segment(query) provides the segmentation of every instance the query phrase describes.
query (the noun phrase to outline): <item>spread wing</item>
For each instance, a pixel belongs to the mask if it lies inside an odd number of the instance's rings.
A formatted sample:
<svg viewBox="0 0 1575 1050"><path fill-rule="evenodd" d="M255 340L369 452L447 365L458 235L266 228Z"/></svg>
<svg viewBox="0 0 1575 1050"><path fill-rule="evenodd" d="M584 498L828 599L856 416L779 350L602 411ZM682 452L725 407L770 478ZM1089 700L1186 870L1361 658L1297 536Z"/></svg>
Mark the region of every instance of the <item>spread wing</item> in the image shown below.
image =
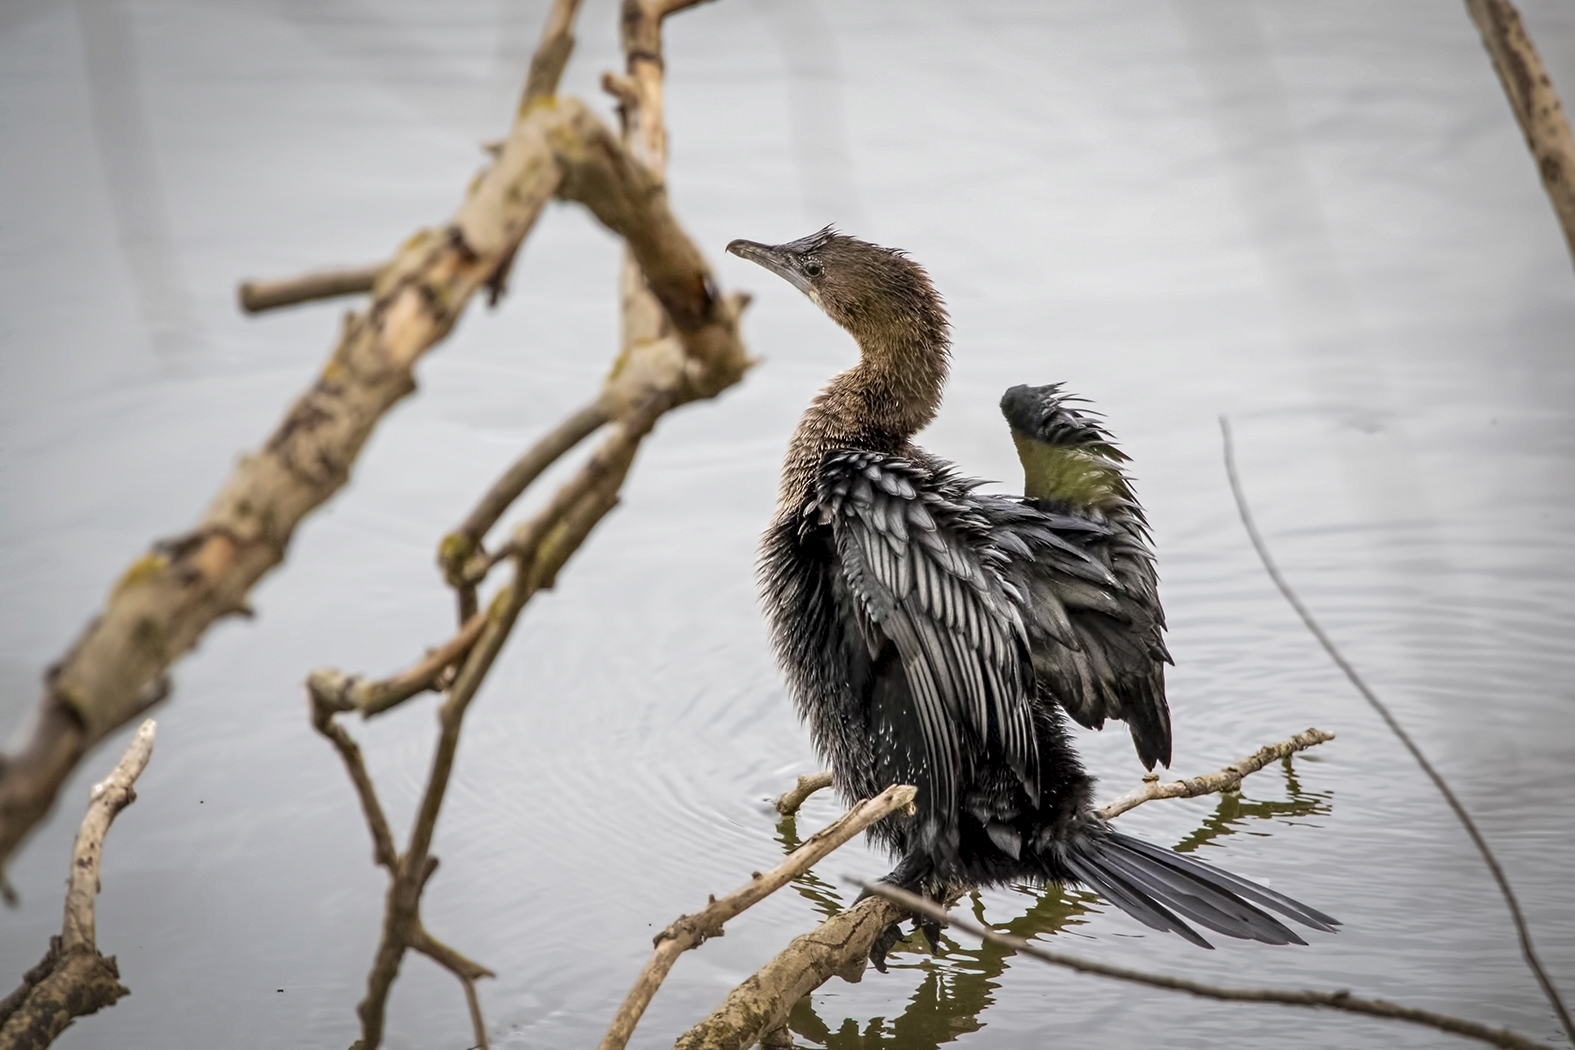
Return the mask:
<svg viewBox="0 0 1575 1050"><path fill-rule="evenodd" d="M1162 640L1164 625L1147 525L1123 466L1128 458L1119 451L1097 415L1074 406L1081 400L1064 394L1059 384L1012 387L1000 402L1024 468L1025 500L1001 513L1001 525L1024 541L1030 555L1016 566L1025 595L1035 674L1041 689L1054 696L1076 721L1100 729L1107 717L1126 720L1143 764L1170 763L1171 733L1162 668L1170 659ZM1084 557L1067 558L1068 542Z"/></svg>
<svg viewBox="0 0 1575 1050"><path fill-rule="evenodd" d="M1171 730L1163 667L1171 660L1163 642L1164 617L1157 594L1156 575L1141 524L1085 515L1042 501L993 498L983 508L998 529L997 544L1006 547L1018 541L1009 572L1024 595L1024 616L1031 648L1034 675L1042 692L1053 698L1081 725L1100 729L1107 718L1126 721L1143 765L1170 764Z"/></svg>
<svg viewBox="0 0 1575 1050"><path fill-rule="evenodd" d="M980 515L970 485L944 472L891 455L844 450L827 456L817 480L817 498L807 511L830 527L841 573L874 666L890 665L889 680L872 688L873 716L872 730L891 739L877 740L877 749L925 768L892 770L892 774L912 776L930 796L934 813L954 811L959 777L976 756L999 755L1017 773L1030 797L1037 801L1037 747L1030 702L1032 687L1026 632L1018 607L1020 596L1003 574L1008 555L994 545L990 523ZM894 648L896 660L882 660ZM909 742L915 724L919 740Z"/></svg>

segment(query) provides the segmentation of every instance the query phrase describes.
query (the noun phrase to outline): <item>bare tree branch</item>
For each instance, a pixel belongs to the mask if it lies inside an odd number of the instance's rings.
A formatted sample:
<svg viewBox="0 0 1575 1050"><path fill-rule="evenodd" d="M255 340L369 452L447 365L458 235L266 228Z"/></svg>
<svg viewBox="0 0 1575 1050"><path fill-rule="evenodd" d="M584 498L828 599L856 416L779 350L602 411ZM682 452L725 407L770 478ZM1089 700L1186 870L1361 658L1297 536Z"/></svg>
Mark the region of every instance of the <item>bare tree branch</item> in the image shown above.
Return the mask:
<svg viewBox="0 0 1575 1050"><path fill-rule="evenodd" d="M1379 1000L1370 1000L1352 996L1348 991L1326 992L1299 990L1224 988L1176 977L1141 972L1046 950L1015 936L1004 934L950 912L933 902L887 883L853 882L870 893L892 900L910 911L960 929L1042 961L1081 972L1222 1001L1268 1003L1329 1009L1416 1024L1513 1050L1550 1050L1547 1046L1505 1029L1495 1029L1467 1020Z"/></svg>
<svg viewBox="0 0 1575 1050"><path fill-rule="evenodd" d="M289 278L270 280L250 280L240 283L237 291L239 307L246 313L257 313L306 302L371 292L382 266L378 265L311 273Z"/></svg>
<svg viewBox="0 0 1575 1050"><path fill-rule="evenodd" d="M141 711L139 696L219 618L245 610L245 596L258 579L281 561L297 524L341 487L373 427L394 404L414 390L413 365L451 330L467 303L511 254L557 188L560 170L548 129L568 123L571 146L572 128L594 120L583 107L539 105L520 116L498 159L476 179L457 213L446 226L410 237L382 270L367 312L348 315L338 343L314 385L297 401L262 449L242 459L195 531L156 545L125 572L100 613L51 672L32 739L0 768L0 863L48 811L60 786L88 748Z"/></svg>
<svg viewBox="0 0 1575 1050"><path fill-rule="evenodd" d="M1522 132L1574 258L1575 254L1575 140L1558 96L1518 12L1511 0L1465 0L1465 5L1478 30Z"/></svg>
<svg viewBox="0 0 1575 1050"><path fill-rule="evenodd" d="M138 729L118 764L106 778L93 786L88 808L78 831L72 853L61 935L53 937L43 961L25 975L22 986L0 1003L0 1050L43 1050L75 1019L111 1005L130 992L120 982L115 958L102 956L96 948L96 900L100 887L100 872L104 840L114 819L136 799L134 784L151 759L156 726L150 718Z"/></svg>
<svg viewBox="0 0 1575 1050"><path fill-rule="evenodd" d="M1445 780L1394 716L1337 648L1279 570L1257 528L1245 496L1236 467L1231 427L1227 417L1220 416L1226 474L1245 530L1268 575L1317 641L1363 697L1379 715L1432 782L1463 826L1491 873L1509 910L1525 961L1560 1021L1571 1042L1575 1045L1575 1025L1556 987L1544 969L1536 952L1518 900L1494 854L1472 819Z"/></svg>
<svg viewBox="0 0 1575 1050"><path fill-rule="evenodd" d="M911 811L916 789L900 784L854 806L837 821L813 835L768 873L756 872L750 883L722 898L712 897L706 907L696 914L681 916L654 937L655 949L598 1046L598 1050L623 1050L649 1003L680 954L724 933L724 924L787 883L871 825L898 810Z"/></svg>
<svg viewBox="0 0 1575 1050"><path fill-rule="evenodd" d="M1163 785L1159 784L1157 774L1145 775L1142 786L1107 803L1096 811L1101 818L1109 820L1148 801L1166 798L1189 798L1231 790L1240 784L1245 777L1273 762L1335 738L1333 734L1311 728L1284 741L1264 746L1252 755L1245 757L1215 773L1171 782Z"/></svg>
<svg viewBox="0 0 1575 1050"><path fill-rule="evenodd" d="M718 295L707 264L671 214L663 188L579 100L544 95L523 108L498 157L476 180L449 225L411 237L381 273L367 314L351 314L329 364L261 451L243 459L196 531L156 547L130 567L98 616L52 673L32 740L0 768L0 861L10 854L51 805L59 787L86 749L140 711L139 696L221 616L242 611L249 588L282 559L296 525L344 484L356 456L384 412L414 389L412 367L455 323L467 302L508 262L552 194L581 202L627 242L676 334L630 353L602 395L616 419L635 414L653 396L671 397L673 405L712 396L738 381L751 363L736 327L745 297Z"/></svg>
<svg viewBox="0 0 1575 1050"><path fill-rule="evenodd" d="M454 636L437 648L432 650L416 665L385 680L368 681L359 676L348 676L334 669L319 669L308 677L307 687L316 702L321 702L329 713L356 711L367 717L383 713L419 693L442 688L444 676L467 656L485 627L488 618L478 612L465 622Z"/></svg>
<svg viewBox="0 0 1575 1050"><path fill-rule="evenodd" d="M1164 798L1193 797L1230 790L1239 784L1244 777L1261 769L1269 763L1318 744L1334 739L1334 735L1314 728L1281 742L1264 746L1254 753L1214 773L1160 785L1158 774L1149 774L1143 777L1143 785L1105 804L1096 811L1105 819L1111 819L1147 801ZM809 796L833 784L832 773L824 772L798 776L795 786L775 799L774 806L783 817L795 813Z"/></svg>
<svg viewBox="0 0 1575 1050"><path fill-rule="evenodd" d="M384 1034L387 1000L406 953L414 948L451 970L463 986L478 1044L488 1044L475 981L491 973L430 937L419 917L422 892L438 864L430 849L455 762L464 716L527 603L538 591L552 587L561 568L612 508L642 442L663 413L692 400L713 396L740 380L750 363L737 334L744 298L719 296L704 260L672 216L660 184L578 100L556 98L537 78L543 67L563 68L574 2L561 0L553 10L522 104L520 123L501 149L496 165L549 170L558 196L581 202L625 240L659 310L665 311L674 334L623 353L596 402L558 425L495 483L464 523L440 544L439 563L456 591L462 624L454 638L405 673L371 684L327 668L308 678L314 724L338 749L357 792L374 841L374 858L390 872L382 933L358 1012L362 1027L361 1050L375 1050ZM399 854L357 746L334 716L344 711L378 714L425 688L439 687L457 666L439 713L439 737L405 853ZM482 547L486 533L545 469L596 430L610 422L611 432L573 476L494 553ZM512 580L480 611L476 587L504 559L513 563ZM504 242L493 230L491 243L501 246L494 277L508 267L519 241ZM525 152L515 148L521 125L539 121L541 134ZM467 244L489 236L485 228L465 227Z"/></svg>

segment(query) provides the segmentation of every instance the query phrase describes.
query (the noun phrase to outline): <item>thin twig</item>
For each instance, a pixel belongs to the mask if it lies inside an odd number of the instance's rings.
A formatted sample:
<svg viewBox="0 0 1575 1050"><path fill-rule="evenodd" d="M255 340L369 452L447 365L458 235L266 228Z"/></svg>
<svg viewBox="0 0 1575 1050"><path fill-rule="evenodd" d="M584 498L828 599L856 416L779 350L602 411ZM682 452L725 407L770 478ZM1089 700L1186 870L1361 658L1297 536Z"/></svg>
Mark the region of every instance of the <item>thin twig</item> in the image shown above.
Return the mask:
<svg viewBox="0 0 1575 1050"><path fill-rule="evenodd" d="M894 812L911 808L917 790L900 784L854 806L840 819L812 836L769 872L755 874L750 882L723 898L712 898L707 906L696 914L682 916L654 937L655 950L619 1009L597 1050L623 1050L649 1003L679 955L713 937L723 935L723 924L786 884L866 828Z"/></svg>
<svg viewBox="0 0 1575 1050"><path fill-rule="evenodd" d="M1405 747L1437 789L1461 823L1489 869L1509 910L1525 961L1554 1010L1571 1042L1575 1045L1575 1025L1557 989L1540 962L1517 898L1494 854L1465 808L1445 780L1394 716L1341 653L1280 572L1255 524L1237 472L1231 428L1228 419L1222 415L1220 422L1223 439L1225 468L1239 514L1252 544L1272 581L1329 656Z"/></svg>
<svg viewBox="0 0 1575 1050"><path fill-rule="evenodd" d="M384 264L311 273L283 279L243 281L238 287L238 302L244 312L253 314L300 303L370 292Z"/></svg>
<svg viewBox="0 0 1575 1050"><path fill-rule="evenodd" d="M1335 738L1333 734L1311 728L1284 741L1262 747L1257 752L1223 768L1219 772L1171 782L1161 785L1156 774L1146 775L1142 786L1112 800L1095 811L1102 819L1109 820L1148 801L1166 798L1189 798L1231 790L1240 784L1244 777L1263 768L1270 763Z"/></svg>
<svg viewBox="0 0 1575 1050"><path fill-rule="evenodd" d="M470 960L453 949L432 937L424 928L418 926L413 934L411 947L450 971L462 984L471 1018L476 1045L482 1050L488 1050L489 1042L475 984L477 979L496 977L492 971Z"/></svg>
<svg viewBox="0 0 1575 1050"><path fill-rule="evenodd" d="M467 621L456 634L437 648L430 651L414 666L387 679L371 681L330 668L315 670L307 677L308 691L331 712L359 711L365 718L380 714L422 692L441 688L445 674L468 655L486 625L487 617L478 612Z"/></svg>
<svg viewBox="0 0 1575 1050"><path fill-rule="evenodd" d="M575 411L540 439L494 483L461 525L444 538L440 550L440 562L453 580L502 515L543 472L609 420L600 403L594 402Z"/></svg>
<svg viewBox="0 0 1575 1050"><path fill-rule="evenodd" d="M828 770L817 773L798 776L794 787L785 792L775 800L774 805L779 814L785 816L794 814L813 793L833 785L833 776Z"/></svg>
<svg viewBox="0 0 1575 1050"><path fill-rule="evenodd" d="M870 893L885 897L917 913L1040 960L1080 972L1221 1001L1252 1002L1332 1009L1429 1027L1512 1050L1550 1050L1547 1046L1505 1029L1495 1029L1471 1021L1383 1001L1354 997L1347 991L1326 992L1297 990L1225 988L1179 978L1126 969L1040 948L1026 940L997 931L946 910L927 899L886 883L848 880Z"/></svg>
<svg viewBox="0 0 1575 1050"><path fill-rule="evenodd" d="M306 683L313 725L338 751L362 805L363 813L373 840L373 862L387 869L391 876L397 875L399 859L392 832L370 779L359 747L347 731L334 720L334 713L346 709L338 706L337 691L321 672L315 672Z"/></svg>
<svg viewBox="0 0 1575 1050"><path fill-rule="evenodd" d="M363 1050L371 1050L380 1042L387 1000L405 950L412 947L432 955L431 946L439 944L420 927L420 895L437 862L429 850L452 773L464 715L511 633L524 606L540 590L552 586L557 572L617 501L617 494L640 440L654 422L654 415L620 427L613 463L592 461L560 489L550 506L524 527L528 540L513 554L514 576L479 617L485 622L439 711L439 738L406 853L389 869L392 876L382 938L368 981L368 992L357 1009L363 1025ZM329 720L322 729L340 750L359 794L380 855L385 847L377 829L387 826L357 748L341 727ZM462 983L475 1020L480 1016L473 981L491 973L479 967L472 973L449 966ZM314 713L333 705L331 700L319 701L314 689ZM462 958L447 948L448 955L434 959ZM391 835L385 848L392 850Z"/></svg>
<svg viewBox="0 0 1575 1050"><path fill-rule="evenodd" d="M560 488L546 507L523 525L494 552L477 552L463 570L463 580L472 584L483 579L492 567L504 560L521 556L533 557L535 550L570 509L588 494L612 477L616 488L631 463L640 443L654 425L657 418L675 403L669 396L651 399L635 417L617 424L611 434L570 481Z"/></svg>
<svg viewBox="0 0 1575 1050"><path fill-rule="evenodd" d="M151 759L157 724L149 718L141 724L121 759L109 776L93 786L88 810L79 828L73 851L62 934L66 951L96 948L95 923L95 901L100 889L100 871L103 843L111 824L121 811L136 800L134 784Z"/></svg>
<svg viewBox="0 0 1575 1050"><path fill-rule="evenodd" d="M609 420L610 416L599 399L576 411L538 441L497 480L461 525L440 542L438 560L447 581L455 589L459 619L466 623L477 614L477 584L497 561L489 559L482 545L486 535L511 504L550 466Z"/></svg>

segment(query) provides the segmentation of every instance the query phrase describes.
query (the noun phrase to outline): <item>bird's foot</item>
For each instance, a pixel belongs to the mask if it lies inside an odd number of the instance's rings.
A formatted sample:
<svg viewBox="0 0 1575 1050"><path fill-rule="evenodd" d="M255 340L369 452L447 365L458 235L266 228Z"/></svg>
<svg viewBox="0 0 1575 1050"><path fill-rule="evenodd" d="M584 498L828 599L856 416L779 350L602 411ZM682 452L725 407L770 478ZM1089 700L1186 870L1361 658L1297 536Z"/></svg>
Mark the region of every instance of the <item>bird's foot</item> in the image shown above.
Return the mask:
<svg viewBox="0 0 1575 1050"><path fill-rule="evenodd" d="M941 950L940 941L941 924L936 920L924 918L914 918L914 932L922 932L933 954L939 954Z"/></svg>
<svg viewBox="0 0 1575 1050"><path fill-rule="evenodd" d="M869 960L878 972L884 974L888 972L886 961L887 953L903 938L900 921L890 925L877 936L869 951Z"/></svg>

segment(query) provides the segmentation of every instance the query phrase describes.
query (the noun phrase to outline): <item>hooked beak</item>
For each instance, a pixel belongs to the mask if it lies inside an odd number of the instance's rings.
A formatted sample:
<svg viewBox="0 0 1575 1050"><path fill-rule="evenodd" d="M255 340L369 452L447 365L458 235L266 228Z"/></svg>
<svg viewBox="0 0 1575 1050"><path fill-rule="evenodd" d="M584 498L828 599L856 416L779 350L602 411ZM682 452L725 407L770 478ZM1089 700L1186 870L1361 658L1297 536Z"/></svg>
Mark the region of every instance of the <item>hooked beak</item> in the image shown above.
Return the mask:
<svg viewBox="0 0 1575 1050"><path fill-rule="evenodd" d="M813 296L809 281L790 260L791 253L783 247L764 244L742 239L736 239L727 244L726 251L738 257L758 264L787 281L804 294Z"/></svg>

